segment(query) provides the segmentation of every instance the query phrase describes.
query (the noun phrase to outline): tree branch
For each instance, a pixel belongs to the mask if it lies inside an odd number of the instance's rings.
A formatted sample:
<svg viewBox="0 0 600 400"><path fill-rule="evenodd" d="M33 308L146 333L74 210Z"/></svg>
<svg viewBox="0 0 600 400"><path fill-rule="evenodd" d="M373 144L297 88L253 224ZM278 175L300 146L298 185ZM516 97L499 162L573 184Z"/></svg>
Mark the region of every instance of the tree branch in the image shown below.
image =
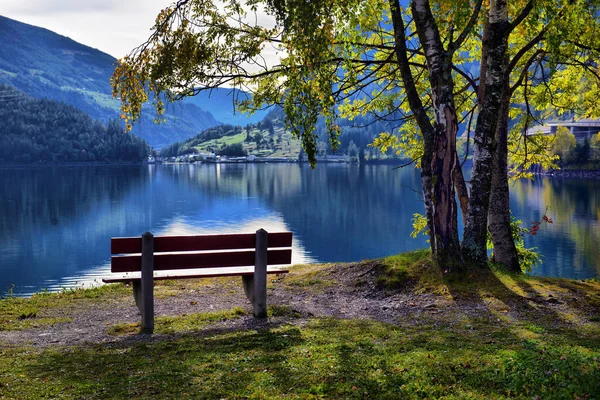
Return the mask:
<svg viewBox="0 0 600 400"><path fill-rule="evenodd" d="M483 0L478 0L476 4L473 12L467 24L464 29L459 36L456 41L451 41L448 46L449 53L452 53L462 46L463 43L471 32L477 21L483 2Z"/></svg>
<svg viewBox="0 0 600 400"><path fill-rule="evenodd" d="M543 36L548 28L547 24L542 30L523 47L517 53L509 63L506 70L506 74L510 74L514 68L523 56L544 38Z"/></svg>
<svg viewBox="0 0 600 400"><path fill-rule="evenodd" d="M471 77L465 72L453 64L452 69L458 73L465 78L476 93L478 92L478 86L476 82L476 80Z"/></svg>
<svg viewBox="0 0 600 400"><path fill-rule="evenodd" d="M529 0L528 2L523 9L519 14L509 25L509 33L517 27L529 14L533 8L534 2L534 0Z"/></svg>
<svg viewBox="0 0 600 400"><path fill-rule="evenodd" d="M434 128L424 108L420 97L411 71L407 54L406 41L404 23L399 2L399 0L389 0L390 7L394 31L395 41L395 51L410 108L414 115L418 125L421 130L426 145L432 142L434 135Z"/></svg>
<svg viewBox="0 0 600 400"><path fill-rule="evenodd" d="M532 54L525 64L518 79L515 83L510 89L510 95L512 96L515 91L522 83L524 79L527 74L528 70L539 55L545 55L546 53L543 49L538 49L537 51Z"/></svg>

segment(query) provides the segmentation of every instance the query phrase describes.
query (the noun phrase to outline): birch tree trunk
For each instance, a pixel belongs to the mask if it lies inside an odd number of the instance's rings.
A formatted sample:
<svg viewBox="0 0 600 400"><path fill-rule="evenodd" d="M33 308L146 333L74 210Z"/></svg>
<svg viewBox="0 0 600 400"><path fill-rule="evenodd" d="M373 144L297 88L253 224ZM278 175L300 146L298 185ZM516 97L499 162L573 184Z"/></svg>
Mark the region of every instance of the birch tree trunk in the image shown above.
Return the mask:
<svg viewBox="0 0 600 400"><path fill-rule="evenodd" d="M434 18L427 0L413 0L411 6L417 32L425 54L432 93L435 123L431 162L431 194L433 217L433 236L436 260L441 268L449 272L462 272L464 266L461 255L458 235L457 220L458 211L455 196L455 188L453 174L457 166L456 149L456 137L458 126L453 94L454 86L452 75L452 53L445 50Z"/></svg>
<svg viewBox="0 0 600 400"><path fill-rule="evenodd" d="M509 26L506 0L492 0L490 4L487 40L483 42L483 53L486 53L485 73L482 77L485 81L485 92L482 105L477 121L474 137L473 171L468 211L463 242L463 256L468 265L476 267L487 267L487 220L491 189L492 171L492 161L494 149L494 140L505 88L506 54L508 40Z"/></svg>
<svg viewBox="0 0 600 400"><path fill-rule="evenodd" d="M508 129L510 98L508 80L506 80L501 110L495 137L495 149L492 160L493 164L492 172L490 204L488 212L489 227L494 247L494 263L503 264L506 269L512 272L521 272L517 250L512 236L511 221L509 190L507 171L508 167Z"/></svg>
<svg viewBox="0 0 600 400"><path fill-rule="evenodd" d="M427 223L429 228L430 244L433 256L437 259L436 244L433 226L432 178L432 171L431 166L433 142L435 133L421 100L415 84L414 78L410 69L406 44L405 27L401 12L400 5L398 0L389 0L394 32L395 42L395 52L408 102L416 120L423 137L424 147L423 155L421 158L421 180L426 212Z"/></svg>
<svg viewBox="0 0 600 400"><path fill-rule="evenodd" d="M456 161L455 168L453 172L453 177L455 185L455 189L458 196L461 212L463 223L463 225L466 225L466 219L468 211L469 195L466 183L464 177L462 169L458 159L458 155L456 155Z"/></svg>
<svg viewBox="0 0 600 400"><path fill-rule="evenodd" d="M395 36L395 50L409 104L422 133L424 142L424 154L422 158L422 171L421 176L432 251L437 264L441 268L450 272L461 272L463 268L457 225L457 208L454 189L453 172L456 165L456 134L458 127L453 95L452 65L451 54L445 51L427 0L414 0L411 4L418 35L425 52L434 102L436 124L432 125L422 103L415 85L407 55L405 28L398 0L389 0Z"/></svg>

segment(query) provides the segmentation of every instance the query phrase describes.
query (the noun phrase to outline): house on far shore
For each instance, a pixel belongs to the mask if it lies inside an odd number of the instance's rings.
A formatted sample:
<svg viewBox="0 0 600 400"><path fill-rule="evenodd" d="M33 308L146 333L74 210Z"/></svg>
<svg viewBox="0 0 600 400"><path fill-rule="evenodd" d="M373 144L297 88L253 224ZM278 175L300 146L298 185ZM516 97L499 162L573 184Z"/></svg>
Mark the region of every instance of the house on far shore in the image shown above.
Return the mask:
<svg viewBox="0 0 600 400"><path fill-rule="evenodd" d="M199 152L201 153L197 154L197 158L202 161L212 161L216 160L216 156L215 153L211 152Z"/></svg>
<svg viewBox="0 0 600 400"><path fill-rule="evenodd" d="M539 125L532 128L527 131L527 135L537 135L535 134L551 135L556 134L557 129L559 126L563 126L569 129L569 130L575 137L578 142L591 139L592 136L598 134L600 131L600 119L579 119L581 120L549 121L544 125Z"/></svg>

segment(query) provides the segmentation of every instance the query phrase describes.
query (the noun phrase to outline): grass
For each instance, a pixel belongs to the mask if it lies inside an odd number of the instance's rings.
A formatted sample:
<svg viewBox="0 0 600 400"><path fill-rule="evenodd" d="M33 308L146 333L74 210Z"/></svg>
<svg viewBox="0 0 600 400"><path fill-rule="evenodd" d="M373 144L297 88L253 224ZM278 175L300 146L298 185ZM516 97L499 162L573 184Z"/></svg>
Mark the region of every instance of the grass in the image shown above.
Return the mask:
<svg viewBox="0 0 600 400"><path fill-rule="evenodd" d="M205 151L211 148L220 148L223 144L228 145L241 143L246 151L250 154L262 157L290 157L297 158L300 151L300 144L298 140L293 137L291 133L287 132L282 129L275 129L275 135L281 134L282 142L274 145L274 149L265 149L257 150L255 141L245 142L246 134L246 130L242 130L240 134L220 137L222 138L212 139L195 146L195 150L200 151ZM262 131L261 134L266 137L269 136L267 131ZM255 135L259 130L254 130L250 135Z"/></svg>
<svg viewBox="0 0 600 400"><path fill-rule="evenodd" d="M206 327L217 322L238 319L239 317L248 315L247 311L239 307L236 307L231 310L183 315L178 317L159 317L155 318L154 334L172 334L186 332L193 332L201 330ZM132 335L142 333L140 322L127 324L117 324L109 327L108 334L115 336L121 336ZM288 306L276 305L268 305L268 317L278 317L299 318L301 314Z"/></svg>
<svg viewBox="0 0 600 400"><path fill-rule="evenodd" d="M423 292L446 293L448 289L443 277L441 271L433 266L429 250L418 250L388 257L382 260L379 266L378 276L377 280L378 284L388 290L400 290L412 286L418 293Z"/></svg>
<svg viewBox="0 0 600 400"><path fill-rule="evenodd" d="M80 302L120 302L131 296L131 289L121 285L106 285L88 289L76 289L68 290L58 293L38 293L29 298L22 298L9 295L0 301L0 331L19 330L34 328L41 328L59 323L70 322L71 318L65 315L54 315L56 310L66 311Z"/></svg>
<svg viewBox="0 0 600 400"><path fill-rule="evenodd" d="M4 75L10 78L14 78L18 76L18 74L6 70L0 69L0 76Z"/></svg>
<svg viewBox="0 0 600 400"><path fill-rule="evenodd" d="M172 334L180 332L187 332L201 329L214 322L223 321L237 318L248 313L243 309L237 307L231 310L215 312L190 314L177 317L159 317L155 318L155 328L154 333L159 334ZM140 322L131 324L119 324L111 326L108 331L109 334L117 336L136 334L140 333L141 329Z"/></svg>
<svg viewBox="0 0 600 400"><path fill-rule="evenodd" d="M237 143L244 143L246 135L245 129L237 135L224 136L220 138L216 139L212 139L204 142L195 148L200 151L204 151L208 148L213 147L221 147L222 144L229 145Z"/></svg>
<svg viewBox="0 0 600 400"><path fill-rule="evenodd" d="M474 274L462 279L445 275L433 267L427 251L417 251L355 265L361 272L372 267L377 271L374 281L378 290L405 294L417 300L421 297L438 302L439 310L399 315L398 323L390 324L370 320L308 317L295 310L293 305L269 305L270 322L259 329L246 327L251 318L243 309L156 318L156 338L139 334L139 324L117 324L106 328L114 337L114 343L41 348L28 345L0 345L0 398L17 399L59 398L119 399L140 398L285 398L289 399L346 398L408 399L435 398L481 399L500 398L600 398L600 282L518 276L496 271ZM66 315L73 304L110 305L112 301L132 301L131 288L119 284L87 290L77 290L56 294L41 294L28 299L10 298L0 301L0 326L9 329L27 329L53 315ZM286 277L271 277L268 286L307 294L320 293L336 284L334 264L294 266ZM239 286L239 280L220 279L165 281L156 286L157 297L168 297L192 290L223 291ZM238 320L226 330L218 322ZM344 264L339 271L350 272L353 264ZM462 301L471 308L450 307Z"/></svg>
<svg viewBox="0 0 600 400"><path fill-rule="evenodd" d="M91 91L77 90L80 92L89 96L93 98L95 102L99 104L102 107L107 108L111 110L117 111L120 109L120 105L119 101L115 99L111 96L107 94Z"/></svg>
<svg viewBox="0 0 600 400"><path fill-rule="evenodd" d="M239 277L233 279L227 278L193 279L171 280L155 281L155 298L161 298L176 297L184 291L194 291L201 288L204 290L215 292L224 292L222 291L234 292L240 288L241 284L241 280Z"/></svg>
<svg viewBox="0 0 600 400"><path fill-rule="evenodd" d="M313 264L307 264L303 265L297 265L293 267L289 274L285 276L283 280L285 287L289 290L296 292L303 292L320 293L325 289L335 284L334 280L328 278L326 273L323 270L333 266L333 264L321 264L317 265Z"/></svg>
<svg viewBox="0 0 600 400"><path fill-rule="evenodd" d="M547 332L533 326L532 337L522 338L520 328L499 324L488 326L474 324L468 327L434 326L416 326L410 329L369 321L331 319L313 319L305 326L286 325L262 331L246 330L228 333L183 334L172 340L143 343L118 343L114 345L41 350L22 348L0 350L0 397L27 399L51 397L58 398L374 398L382 399L451 397L456 398L570 398L600 395L600 353L598 337L584 337L575 331Z"/></svg>

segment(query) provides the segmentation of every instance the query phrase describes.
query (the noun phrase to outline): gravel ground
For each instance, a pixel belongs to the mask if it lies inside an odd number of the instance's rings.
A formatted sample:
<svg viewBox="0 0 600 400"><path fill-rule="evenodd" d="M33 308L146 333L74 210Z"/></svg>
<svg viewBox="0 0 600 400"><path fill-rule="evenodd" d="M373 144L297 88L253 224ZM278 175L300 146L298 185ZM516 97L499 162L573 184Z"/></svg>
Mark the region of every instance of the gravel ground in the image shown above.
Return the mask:
<svg viewBox="0 0 600 400"><path fill-rule="evenodd" d="M442 326L476 318L486 318L492 323L498 318L497 309L507 318L518 320L526 314L531 318L531 313L539 313L540 318L570 310L581 301L576 290L567 293L561 298L536 295L520 296L508 304L494 304L493 300L474 296L461 298L432 294L418 294L411 290L387 293L377 285L377 263L361 263L329 266L318 273L319 280L314 285L296 286L290 284L290 276L281 276L273 281L268 292L269 304L289 307L295 315L274 317L267 320L258 320L249 315L213 324L195 333L203 336L231 330L250 329L266 329L286 323L302 324L314 317L332 317L358 319L365 318L402 326L414 326L420 324L438 324ZM50 326L17 331L0 331L0 346L29 345L36 347L67 346L82 344L115 343L172 339L175 335L128 335L124 337L109 335L108 330L113 324L134 323L141 319L132 297L129 301L100 302L86 301L68 308L62 308L51 311L53 316L69 317L71 321ZM175 296L155 296L155 312L157 316L175 316L188 314L229 310L235 307L242 307L250 313L251 307L243 292L240 278L232 278L203 285L199 284L190 289L187 284L177 288ZM577 319L585 318L598 310L579 310L580 314L574 316L572 322L560 320L556 324L577 323Z"/></svg>

